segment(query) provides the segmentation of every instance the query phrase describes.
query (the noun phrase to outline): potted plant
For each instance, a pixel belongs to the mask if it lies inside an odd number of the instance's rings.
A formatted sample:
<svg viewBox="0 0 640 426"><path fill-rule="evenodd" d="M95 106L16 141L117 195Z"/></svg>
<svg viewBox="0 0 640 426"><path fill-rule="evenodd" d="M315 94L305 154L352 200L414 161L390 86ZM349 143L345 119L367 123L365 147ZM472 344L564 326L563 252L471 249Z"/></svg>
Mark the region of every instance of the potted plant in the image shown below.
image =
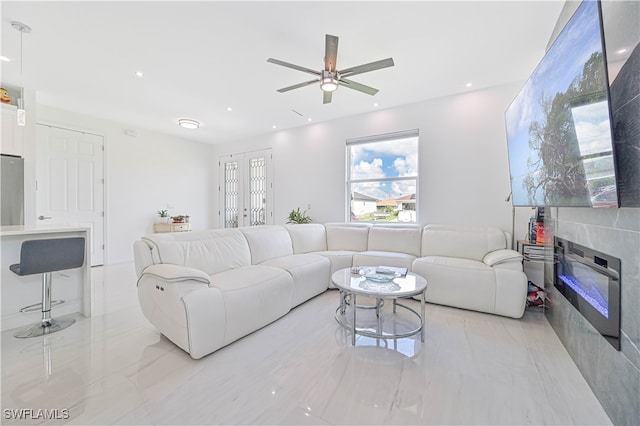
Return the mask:
<svg viewBox="0 0 640 426"><path fill-rule="evenodd" d="M287 223L296 223L300 224L304 223L308 223L312 222L312 218L307 215L307 211L301 212L299 206L297 209L293 209L289 214Z"/></svg>
<svg viewBox="0 0 640 426"><path fill-rule="evenodd" d="M168 223L169 219L168 211L165 209L161 210L159 210L158 209L157 214L160 218L159 223Z"/></svg>

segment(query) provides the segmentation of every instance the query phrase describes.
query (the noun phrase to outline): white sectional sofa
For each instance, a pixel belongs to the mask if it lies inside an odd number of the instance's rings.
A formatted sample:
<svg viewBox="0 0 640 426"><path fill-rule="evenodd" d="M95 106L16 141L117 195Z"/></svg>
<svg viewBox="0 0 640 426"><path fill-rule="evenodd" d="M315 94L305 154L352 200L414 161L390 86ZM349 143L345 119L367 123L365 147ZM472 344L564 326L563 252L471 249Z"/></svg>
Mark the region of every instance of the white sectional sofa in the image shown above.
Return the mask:
<svg viewBox="0 0 640 426"><path fill-rule="evenodd" d="M470 228L441 225L428 225L424 227L396 226L375 226L353 223L327 223L226 229L147 235L134 243L134 255L138 284L139 301L144 315L160 332L196 360L280 318L294 307L331 288L330 278L333 271L352 266L393 266L404 267L426 278L428 285L426 296L428 302L517 318L523 316L528 281L522 270L521 254L507 248L508 235L496 228Z"/></svg>

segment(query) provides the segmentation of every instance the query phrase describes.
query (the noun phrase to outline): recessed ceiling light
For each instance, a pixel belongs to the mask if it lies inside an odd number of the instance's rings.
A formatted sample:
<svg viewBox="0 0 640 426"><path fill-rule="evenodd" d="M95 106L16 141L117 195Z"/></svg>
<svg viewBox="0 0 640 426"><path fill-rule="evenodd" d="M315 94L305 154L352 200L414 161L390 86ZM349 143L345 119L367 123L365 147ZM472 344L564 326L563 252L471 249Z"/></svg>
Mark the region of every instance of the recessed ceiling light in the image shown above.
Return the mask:
<svg viewBox="0 0 640 426"><path fill-rule="evenodd" d="M143 73L140 71L138 71L134 74L138 77L143 77Z"/></svg>
<svg viewBox="0 0 640 426"><path fill-rule="evenodd" d="M180 119L179 118L178 123L181 127L188 129L195 129L199 128L200 123L198 121L190 119Z"/></svg>
<svg viewBox="0 0 640 426"><path fill-rule="evenodd" d="M278 128L277 127L275 124L271 127L274 129Z"/></svg>
<svg viewBox="0 0 640 426"><path fill-rule="evenodd" d="M472 83L471 82L467 82L466 85L466 87L472 87Z"/></svg>
<svg viewBox="0 0 640 426"><path fill-rule="evenodd" d="M310 117L306 119L308 120L306 121L311 122L312 120L312 118Z"/></svg>
<svg viewBox="0 0 640 426"><path fill-rule="evenodd" d="M374 107L378 107L378 103L374 103L373 105Z"/></svg>
<svg viewBox="0 0 640 426"><path fill-rule="evenodd" d="M622 54L627 52L627 49L625 48L624 48L617 50L617 52L618 54Z"/></svg>
<svg viewBox="0 0 640 426"><path fill-rule="evenodd" d="M227 111L232 111L232 107L227 107Z"/></svg>
<svg viewBox="0 0 640 426"><path fill-rule="evenodd" d="M11 62L11 59L5 56L0 56L0 61L7 62Z"/></svg>

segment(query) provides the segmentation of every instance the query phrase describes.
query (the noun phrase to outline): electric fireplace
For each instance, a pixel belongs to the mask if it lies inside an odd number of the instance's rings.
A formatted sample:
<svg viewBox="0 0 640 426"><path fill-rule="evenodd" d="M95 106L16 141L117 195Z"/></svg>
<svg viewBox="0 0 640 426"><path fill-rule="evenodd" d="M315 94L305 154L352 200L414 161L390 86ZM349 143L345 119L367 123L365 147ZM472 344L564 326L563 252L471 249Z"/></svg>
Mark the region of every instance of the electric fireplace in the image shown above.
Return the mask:
<svg viewBox="0 0 640 426"><path fill-rule="evenodd" d="M555 286L613 347L620 351L620 276L621 270L620 259L608 255L555 236L554 241L556 258L555 269Z"/></svg>

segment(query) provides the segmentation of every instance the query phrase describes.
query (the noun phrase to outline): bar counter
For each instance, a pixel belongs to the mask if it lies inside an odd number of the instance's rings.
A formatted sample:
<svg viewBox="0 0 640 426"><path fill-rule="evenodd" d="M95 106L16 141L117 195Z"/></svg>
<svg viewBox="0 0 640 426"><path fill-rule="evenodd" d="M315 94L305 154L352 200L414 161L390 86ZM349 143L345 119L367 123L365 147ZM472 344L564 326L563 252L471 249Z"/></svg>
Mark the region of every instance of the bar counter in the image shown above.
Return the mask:
<svg viewBox="0 0 640 426"><path fill-rule="evenodd" d="M85 261L83 266L77 269L60 271L52 273L52 300L63 299L65 303L52 307L52 318L77 313L90 317L92 312L91 257L91 229L85 226L77 225L64 225L26 226L0 226L0 251L1 331L29 325L38 322L41 318L40 309L34 312L22 313L18 312L22 307L36 303L41 302L42 292L42 275L19 276L10 271L9 266L20 262L20 253L22 241L39 239L73 237L85 237Z"/></svg>

